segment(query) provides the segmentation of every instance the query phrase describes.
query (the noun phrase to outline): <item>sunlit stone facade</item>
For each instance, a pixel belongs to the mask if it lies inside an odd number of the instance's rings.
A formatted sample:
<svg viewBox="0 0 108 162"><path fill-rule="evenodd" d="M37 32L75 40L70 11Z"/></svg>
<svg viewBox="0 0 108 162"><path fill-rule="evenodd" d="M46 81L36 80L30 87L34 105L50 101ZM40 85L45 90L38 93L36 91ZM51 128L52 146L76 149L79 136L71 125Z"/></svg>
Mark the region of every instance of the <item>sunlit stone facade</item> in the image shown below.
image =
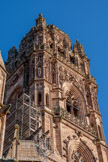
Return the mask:
<svg viewBox="0 0 108 162"><path fill-rule="evenodd" d="M32 28L22 40L19 46L19 51L14 47L9 50L8 57L6 64L6 68L9 74L7 80L6 87L5 104L12 104L11 108L13 107L23 93L25 93L30 96L31 102L39 108L42 115L42 128L40 128L44 134L45 133L48 132L48 136L52 141L51 147L53 150L53 157L49 155L47 158L49 162L52 159L57 162L72 162L76 161L87 162L108 162L108 151L104 135L102 123L102 118L99 109L97 98L97 86L95 78L91 77L89 66L89 60L85 54L83 46L77 39L75 44L72 45L70 40L67 34L62 31L54 25L46 25L46 19L40 14L36 22L36 26L32 27ZM20 139L20 137L21 136L17 136L19 139L18 145L14 142L12 146L8 139L5 140L4 155L12 158L12 155L15 155L15 149L12 149L11 146L17 148L17 159L21 159L27 158L27 150L29 153L29 160L35 155L31 153L33 152L37 156L39 155L35 152L38 147L34 147L33 141L31 139L31 147L30 144L30 137ZM9 114L7 120L6 136L7 136L13 141L11 138L11 129L15 129L8 126L10 125L13 119L9 120ZM10 110L14 117L14 110ZM34 137L37 132L36 129L33 135ZM17 120L14 124L18 124ZM14 140L16 137L14 133ZM9 145L7 146L8 141ZM36 158L33 159L36 161Z"/></svg>

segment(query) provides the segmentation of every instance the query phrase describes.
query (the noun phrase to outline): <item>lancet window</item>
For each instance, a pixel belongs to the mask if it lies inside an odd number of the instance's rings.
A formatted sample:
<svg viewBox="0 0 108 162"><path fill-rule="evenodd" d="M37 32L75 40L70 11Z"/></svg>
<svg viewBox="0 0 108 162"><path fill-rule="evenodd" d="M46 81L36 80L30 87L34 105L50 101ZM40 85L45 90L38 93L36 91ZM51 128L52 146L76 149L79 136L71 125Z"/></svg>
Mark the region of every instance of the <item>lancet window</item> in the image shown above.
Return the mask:
<svg viewBox="0 0 108 162"><path fill-rule="evenodd" d="M38 106L41 106L42 104L42 95L40 91L38 94Z"/></svg>
<svg viewBox="0 0 108 162"><path fill-rule="evenodd" d="M49 107L49 96L50 95L46 94L46 106Z"/></svg>

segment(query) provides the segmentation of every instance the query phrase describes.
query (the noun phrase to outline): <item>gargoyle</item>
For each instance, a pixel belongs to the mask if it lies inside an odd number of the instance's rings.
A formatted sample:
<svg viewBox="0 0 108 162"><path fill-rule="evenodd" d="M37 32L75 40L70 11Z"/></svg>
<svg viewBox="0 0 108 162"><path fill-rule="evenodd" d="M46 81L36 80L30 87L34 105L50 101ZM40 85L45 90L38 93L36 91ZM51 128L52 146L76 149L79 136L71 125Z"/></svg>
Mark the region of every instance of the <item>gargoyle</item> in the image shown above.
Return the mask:
<svg viewBox="0 0 108 162"><path fill-rule="evenodd" d="M0 103L0 117L1 117L9 113L10 113L9 110L11 106L11 104L7 105L6 106Z"/></svg>

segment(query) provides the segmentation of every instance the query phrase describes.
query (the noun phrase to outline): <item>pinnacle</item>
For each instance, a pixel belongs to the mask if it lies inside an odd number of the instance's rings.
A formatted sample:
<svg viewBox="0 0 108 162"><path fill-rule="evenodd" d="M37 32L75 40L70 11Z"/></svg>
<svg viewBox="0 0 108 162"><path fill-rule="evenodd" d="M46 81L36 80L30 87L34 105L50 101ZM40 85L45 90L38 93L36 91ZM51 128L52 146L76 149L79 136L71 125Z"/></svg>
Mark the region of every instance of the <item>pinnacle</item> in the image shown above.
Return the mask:
<svg viewBox="0 0 108 162"><path fill-rule="evenodd" d="M39 15L40 18L43 18L43 16L41 12Z"/></svg>
<svg viewBox="0 0 108 162"><path fill-rule="evenodd" d="M76 39L76 43L79 43L78 39Z"/></svg>
<svg viewBox="0 0 108 162"><path fill-rule="evenodd" d="M36 26L41 27L45 26L44 27L47 25L46 24L46 20L47 19L43 18L43 16L41 12L36 20Z"/></svg>

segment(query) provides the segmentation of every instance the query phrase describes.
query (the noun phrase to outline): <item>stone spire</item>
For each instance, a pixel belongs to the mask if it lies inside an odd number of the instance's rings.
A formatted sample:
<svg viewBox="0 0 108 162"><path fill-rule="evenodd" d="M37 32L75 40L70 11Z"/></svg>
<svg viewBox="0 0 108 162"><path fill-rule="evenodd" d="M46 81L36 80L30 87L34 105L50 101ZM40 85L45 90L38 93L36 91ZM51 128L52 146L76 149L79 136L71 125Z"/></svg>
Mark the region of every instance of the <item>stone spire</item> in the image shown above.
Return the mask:
<svg viewBox="0 0 108 162"><path fill-rule="evenodd" d="M5 67L1 54L1 49L0 52L0 65L4 70L5 68Z"/></svg>
<svg viewBox="0 0 108 162"><path fill-rule="evenodd" d="M46 27L46 19L42 17L44 16L40 13L38 19L36 19L36 27L38 28L42 28Z"/></svg>

